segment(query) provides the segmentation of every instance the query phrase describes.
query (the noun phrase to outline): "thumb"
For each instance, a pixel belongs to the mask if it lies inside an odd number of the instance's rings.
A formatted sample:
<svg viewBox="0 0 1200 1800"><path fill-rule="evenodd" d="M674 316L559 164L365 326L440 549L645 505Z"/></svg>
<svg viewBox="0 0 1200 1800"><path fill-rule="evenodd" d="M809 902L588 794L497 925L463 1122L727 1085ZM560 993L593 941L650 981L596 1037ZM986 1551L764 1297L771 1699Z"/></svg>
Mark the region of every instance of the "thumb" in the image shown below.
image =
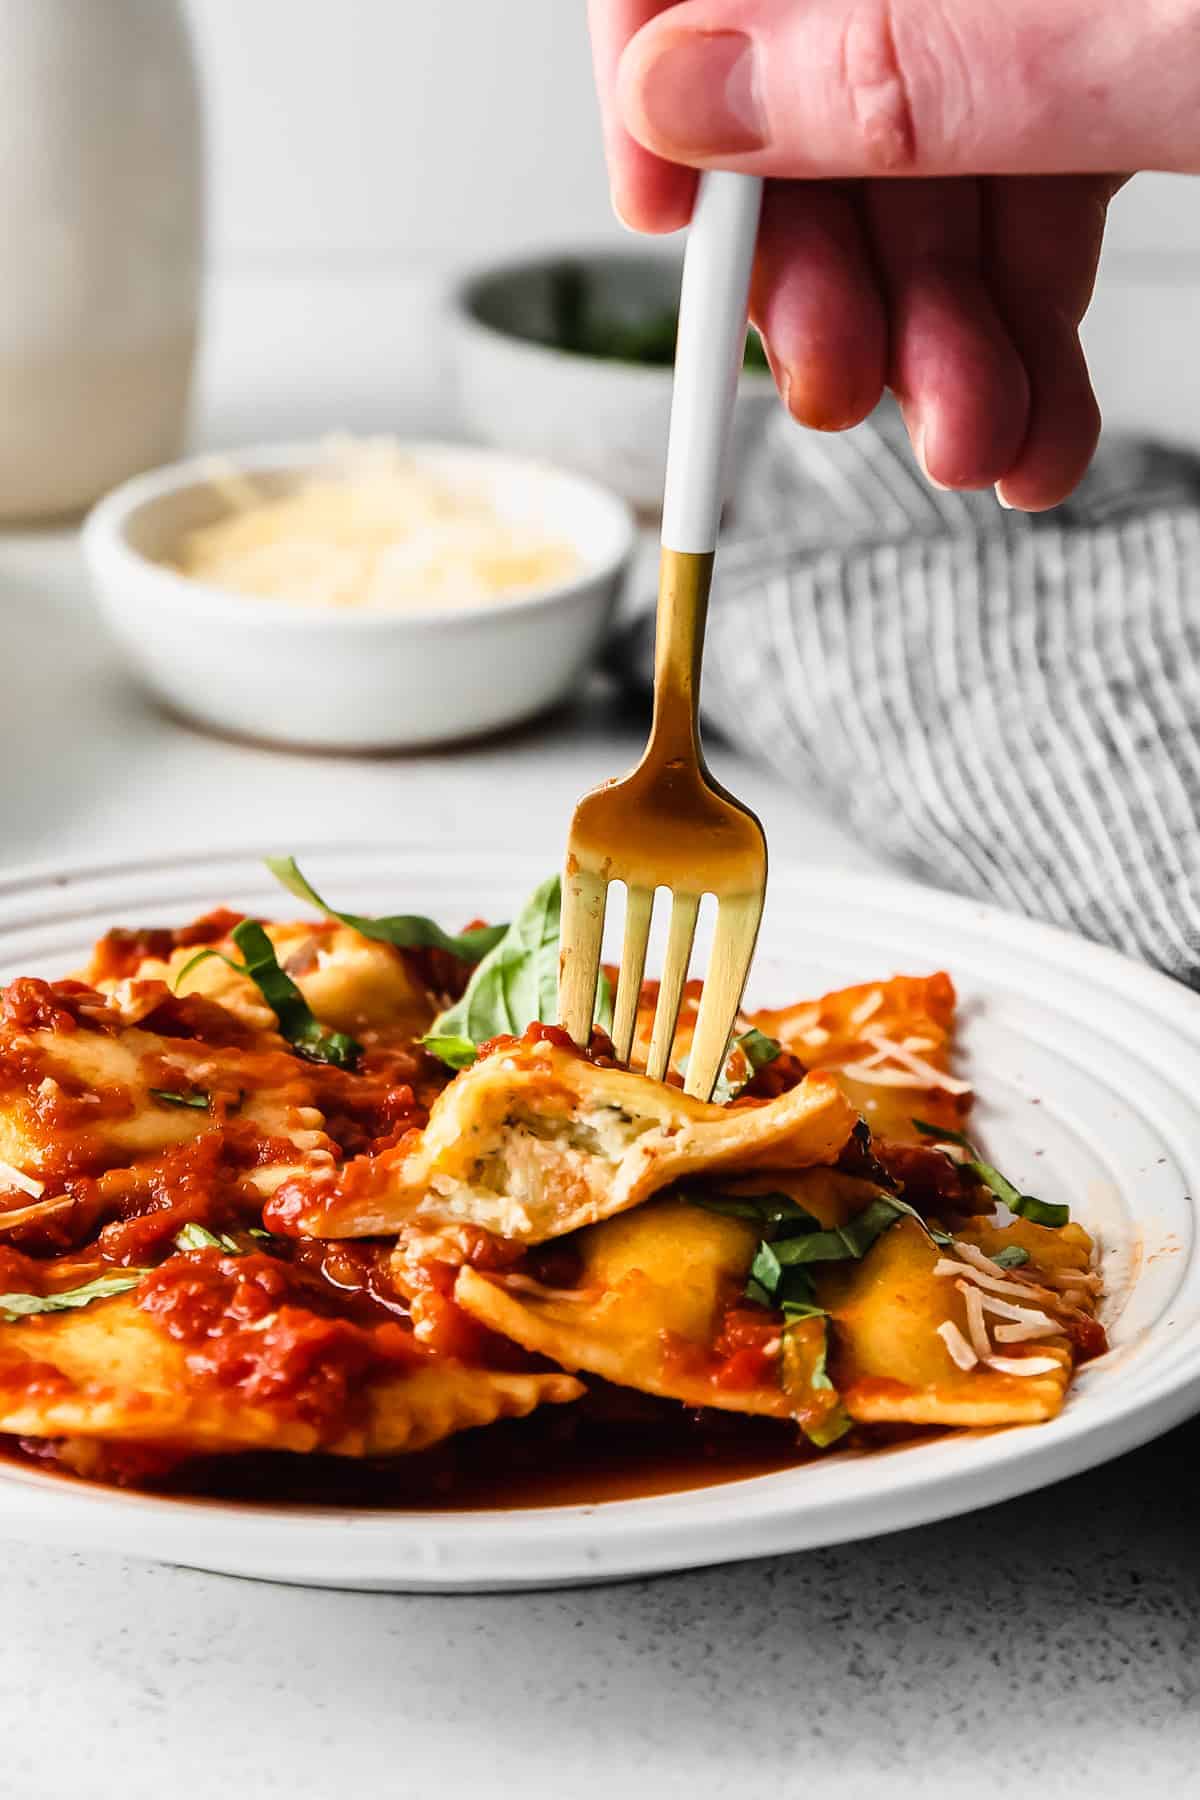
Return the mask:
<svg viewBox="0 0 1200 1800"><path fill-rule="evenodd" d="M701 167L712 163L766 176L792 178L921 175L1090 173L1122 168L1200 171L1200 0L1161 0L1153 7L1097 5L1094 0L787 0L683 0L642 28L624 49L617 91L625 127L660 157Z"/></svg>

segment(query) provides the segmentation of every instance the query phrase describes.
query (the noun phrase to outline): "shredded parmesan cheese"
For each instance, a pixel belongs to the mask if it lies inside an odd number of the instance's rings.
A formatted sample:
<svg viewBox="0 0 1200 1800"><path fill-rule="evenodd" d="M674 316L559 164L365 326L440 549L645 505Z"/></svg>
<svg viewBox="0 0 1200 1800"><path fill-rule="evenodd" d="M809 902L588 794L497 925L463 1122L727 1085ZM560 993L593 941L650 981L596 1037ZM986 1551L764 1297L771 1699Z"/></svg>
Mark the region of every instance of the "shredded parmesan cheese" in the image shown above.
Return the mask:
<svg viewBox="0 0 1200 1800"><path fill-rule="evenodd" d="M1058 1359L1048 1356L1026 1356L1013 1358L992 1353L986 1360L988 1367L1000 1373L1016 1376L1027 1377L1057 1372L1063 1366Z"/></svg>
<svg viewBox="0 0 1200 1800"><path fill-rule="evenodd" d="M582 563L576 548L540 524L507 515L485 490L453 481L387 439L334 444L327 463L282 487L278 476L262 478L222 463L208 477L228 508L221 518L187 532L176 552L176 566L184 575L249 596L364 612L449 609L516 597L575 577Z"/></svg>
<svg viewBox="0 0 1200 1800"><path fill-rule="evenodd" d="M1026 1323L1001 1324L994 1327L994 1335L997 1342L1012 1343L1027 1341L1059 1334L1062 1327L1047 1319L1044 1324Z"/></svg>
<svg viewBox="0 0 1200 1800"><path fill-rule="evenodd" d="M1061 1289L1077 1289L1096 1295L1103 1290L1103 1279L1097 1274L1072 1269L1058 1270L1041 1268L1039 1272L1038 1281L1049 1287Z"/></svg>
<svg viewBox="0 0 1200 1800"><path fill-rule="evenodd" d="M982 1299L983 1310L986 1314L1012 1321L1022 1329L1045 1334L1052 1334L1061 1330L1061 1326L1047 1314L1039 1310L1015 1306L994 1296L985 1294ZM1010 1327L1001 1326L996 1328L997 1338L1004 1337Z"/></svg>
<svg viewBox="0 0 1200 1800"><path fill-rule="evenodd" d="M964 1299L969 1337L972 1349L980 1360L984 1360L991 1354L992 1346L988 1336L982 1305L982 1298L978 1290L967 1282L959 1280L956 1285Z"/></svg>
<svg viewBox="0 0 1200 1800"><path fill-rule="evenodd" d="M847 1024L851 1030L856 1031L882 1009L884 998L881 989L876 989L848 1015Z"/></svg>
<svg viewBox="0 0 1200 1800"><path fill-rule="evenodd" d="M1014 1280L1008 1273L983 1258L985 1268L978 1268L973 1261L966 1266L949 1258L940 1258L934 1268L934 1276L963 1277L992 1292L1053 1304L1056 1298L1045 1289ZM953 1248L960 1251L965 1248L956 1241Z"/></svg>
<svg viewBox="0 0 1200 1800"><path fill-rule="evenodd" d="M969 1083L947 1075L909 1049L879 1032L869 1030L862 1033L863 1040L878 1050L884 1051L895 1061L912 1074L921 1077L922 1085L939 1088L954 1095L968 1094L972 1091Z"/></svg>
<svg viewBox="0 0 1200 1800"><path fill-rule="evenodd" d="M937 1333L943 1341L950 1356L959 1369L966 1372L977 1366L979 1359L957 1326L953 1321L947 1320L937 1327Z"/></svg>
<svg viewBox="0 0 1200 1800"><path fill-rule="evenodd" d="M45 1191L45 1184L5 1161L0 1160L0 1184L6 1183L23 1191L34 1199L40 1199Z"/></svg>

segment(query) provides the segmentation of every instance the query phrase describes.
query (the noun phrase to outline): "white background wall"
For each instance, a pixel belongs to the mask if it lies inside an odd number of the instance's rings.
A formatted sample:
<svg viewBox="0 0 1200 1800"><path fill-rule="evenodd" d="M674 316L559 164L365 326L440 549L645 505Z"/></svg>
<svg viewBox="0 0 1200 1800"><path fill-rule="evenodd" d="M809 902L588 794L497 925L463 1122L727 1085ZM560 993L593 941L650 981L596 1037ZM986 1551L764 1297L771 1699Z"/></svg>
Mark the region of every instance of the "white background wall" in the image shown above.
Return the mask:
<svg viewBox="0 0 1200 1800"><path fill-rule="evenodd" d="M453 267L542 244L621 239L608 208L581 0L188 0L207 78L211 127L214 279L209 357L243 362L246 382L256 379L255 340L295 340L297 376L286 392L260 394L259 434L311 407L304 424L439 426L450 417L436 318L442 285ZM1149 175L1116 200L1101 287L1088 327L1089 344L1107 417L1200 442L1200 181Z"/></svg>

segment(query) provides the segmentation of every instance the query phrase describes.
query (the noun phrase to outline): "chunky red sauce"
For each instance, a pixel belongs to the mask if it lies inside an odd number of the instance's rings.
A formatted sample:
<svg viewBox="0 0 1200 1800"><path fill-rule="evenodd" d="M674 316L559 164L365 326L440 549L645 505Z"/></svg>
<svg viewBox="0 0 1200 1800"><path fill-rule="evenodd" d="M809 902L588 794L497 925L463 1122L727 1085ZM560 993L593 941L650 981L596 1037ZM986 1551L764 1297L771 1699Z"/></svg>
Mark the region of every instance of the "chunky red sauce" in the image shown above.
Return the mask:
<svg viewBox="0 0 1200 1800"><path fill-rule="evenodd" d="M314 1285L274 1259L261 1254L230 1255L208 1250L173 1257L145 1278L137 1292L136 1305L184 1348L188 1370L196 1378L238 1391L250 1405L267 1405L327 1430L352 1418L369 1379L410 1370L426 1356L410 1330L393 1320L369 1328L313 1310Z"/></svg>

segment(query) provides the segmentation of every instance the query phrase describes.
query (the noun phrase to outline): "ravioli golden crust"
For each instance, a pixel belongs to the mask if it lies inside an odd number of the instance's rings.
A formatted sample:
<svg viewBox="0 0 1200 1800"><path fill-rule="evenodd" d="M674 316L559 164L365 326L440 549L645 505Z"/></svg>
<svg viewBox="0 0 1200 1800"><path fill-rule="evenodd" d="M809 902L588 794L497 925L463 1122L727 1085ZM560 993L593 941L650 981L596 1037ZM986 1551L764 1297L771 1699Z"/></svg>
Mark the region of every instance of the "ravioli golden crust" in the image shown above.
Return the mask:
<svg viewBox="0 0 1200 1800"><path fill-rule="evenodd" d="M273 1366L257 1370L246 1364L242 1382L219 1382L195 1371L189 1344L175 1338L127 1294L72 1312L41 1316L3 1327L0 1337L0 1432L43 1438L72 1437L152 1444L190 1455L245 1450L321 1451L341 1456L384 1456L421 1450L453 1433L573 1400L583 1391L568 1375L498 1372L419 1352L371 1361L353 1358L345 1370L354 1389L350 1408L341 1387L333 1394L328 1377L358 1340L330 1330L310 1347L313 1358L324 1357L324 1365L312 1369L313 1404L269 1378L293 1379L305 1337L294 1325ZM264 1315L266 1332L280 1315Z"/></svg>
<svg viewBox="0 0 1200 1800"><path fill-rule="evenodd" d="M551 1042L521 1042L485 1057L457 1078L438 1100L416 1146L373 1159L370 1167L284 1188L270 1216L290 1229L320 1237L369 1236L467 1223L515 1243L534 1245L634 1207L673 1182L703 1172L777 1164L788 1167L831 1162L846 1144L857 1117L832 1079L814 1076L772 1102L736 1108L712 1106L624 1069L604 1068Z"/></svg>

